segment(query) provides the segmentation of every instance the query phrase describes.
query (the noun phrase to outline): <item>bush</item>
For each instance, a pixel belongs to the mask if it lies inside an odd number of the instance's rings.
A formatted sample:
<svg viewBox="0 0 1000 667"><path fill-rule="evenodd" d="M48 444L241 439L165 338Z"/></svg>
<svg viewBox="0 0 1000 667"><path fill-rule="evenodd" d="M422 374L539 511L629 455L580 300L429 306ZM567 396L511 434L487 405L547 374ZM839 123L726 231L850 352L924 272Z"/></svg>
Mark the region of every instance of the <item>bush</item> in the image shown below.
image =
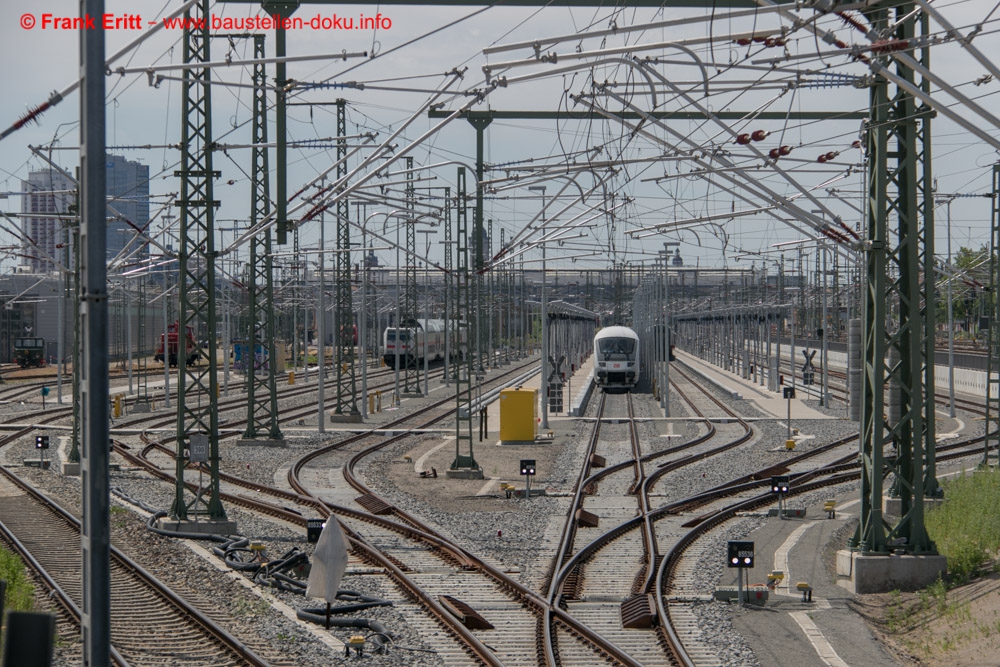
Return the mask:
<svg viewBox="0 0 1000 667"><path fill-rule="evenodd" d="M1000 524L994 519L1000 512L1000 472L978 472L946 481L943 485L946 502L927 512L925 523L930 538L935 541L938 551L948 559L949 574L955 579L964 580L977 575L985 563L991 560L1000 550Z"/></svg>
<svg viewBox="0 0 1000 667"><path fill-rule="evenodd" d="M18 556L7 550L0 548L0 579L6 580L7 584L5 603L5 610L24 611L31 611L33 607L34 586L27 576L24 565Z"/></svg>

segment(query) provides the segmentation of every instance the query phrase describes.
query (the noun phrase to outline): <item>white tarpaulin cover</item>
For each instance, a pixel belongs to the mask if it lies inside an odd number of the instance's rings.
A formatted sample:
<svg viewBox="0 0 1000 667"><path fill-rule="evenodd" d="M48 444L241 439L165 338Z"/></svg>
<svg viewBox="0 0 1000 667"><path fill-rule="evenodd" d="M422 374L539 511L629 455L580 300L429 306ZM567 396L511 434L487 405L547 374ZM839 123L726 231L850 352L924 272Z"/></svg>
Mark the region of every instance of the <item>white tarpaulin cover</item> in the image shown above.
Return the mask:
<svg viewBox="0 0 1000 667"><path fill-rule="evenodd" d="M329 603L334 603L348 562L348 543L336 518L332 516L326 520L315 549L306 592L307 597L322 598Z"/></svg>

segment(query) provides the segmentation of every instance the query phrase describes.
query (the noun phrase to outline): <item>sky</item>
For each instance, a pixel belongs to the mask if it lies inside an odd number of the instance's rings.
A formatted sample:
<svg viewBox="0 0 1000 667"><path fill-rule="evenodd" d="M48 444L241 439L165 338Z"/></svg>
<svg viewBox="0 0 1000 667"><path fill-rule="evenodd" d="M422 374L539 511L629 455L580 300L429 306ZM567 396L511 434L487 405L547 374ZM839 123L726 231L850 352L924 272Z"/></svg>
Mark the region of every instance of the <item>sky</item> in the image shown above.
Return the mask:
<svg viewBox="0 0 1000 667"><path fill-rule="evenodd" d="M494 223L493 253L498 252L501 232L517 251L542 238L542 205L549 238L564 236L546 245L550 268L606 268L613 262L650 263L666 242L677 242L686 265L738 268L774 261L774 244L817 236L813 227L782 212L769 213L775 198L792 198L801 214L857 227L863 219L864 155L853 143L863 139L861 120L836 115L868 109L867 67L775 12L689 9L576 8L306 5L295 12L305 25L288 33L288 55L329 57L288 65L289 77L296 80L288 122L290 142L334 137L334 99L348 99L348 133L372 135L348 165L352 169L392 134L395 156L408 150L417 166L447 164L420 172L418 211L439 206L444 186L455 192L457 163L475 168L474 130L458 119L432 132L440 122L415 113L433 99L449 110L471 101L474 109L564 111L596 105L605 110L732 112L829 112L829 118L803 121L790 117L735 120L678 119L636 127L613 121L495 120L485 133L485 155L490 183L483 214ZM176 177L180 124L180 72L172 71L154 88L141 68L182 62L181 30L165 26L113 64L107 80L107 136L111 151L150 165L153 211L180 189ZM0 48L8 65L0 80L0 129L74 81L78 70L78 34L54 27L79 12L75 0L42 0L25 8L0 7ZM45 164L27 146L41 147L54 161L70 170L77 162L79 96L74 93L35 122L0 142L0 209L19 212L20 178ZM989 193L996 146L940 113L933 123L933 164L939 194ZM247 246L228 247L245 233L249 213L249 150L235 147L216 153L219 242L233 260L245 259ZM993 107L1000 82L932 21L931 71L988 110ZM249 67L229 66L213 71L213 135L219 143L246 144L250 137ZM179 0L108 0L105 11L122 23L106 32L108 54L116 53L182 4ZM932 3L963 35L982 23L973 44L987 55L999 53L995 0ZM963 196L950 207L953 247L988 244L990 200ZM336 150L325 144L289 151L289 193L297 192L334 164ZM356 222L394 242L399 201L351 209ZM956 98L934 91L941 104L997 142L1000 129ZM868 38L836 16L823 16L814 24L849 45L868 46ZM212 43L212 61L249 59L248 40L218 37ZM262 16L255 4L218 2L210 10L217 20ZM323 30L321 20L341 21L379 14L380 30ZM402 197L401 176L376 176L367 183L371 196ZM441 264L443 233L438 224L417 247ZM319 243L319 222L303 224L299 244L306 249ZM936 228L938 252L945 248L946 207L940 206ZM537 57L530 45L486 54L483 49L538 40L544 44ZM767 133L761 141L740 145L734 137L757 130ZM506 85L490 89L483 66L506 78ZM373 160L385 174L401 170L401 161ZM376 241L382 263L395 263L395 251ZM691 220L698 222L644 235L643 229ZM456 95L433 97L450 78ZM771 37L773 43L739 43L748 36ZM541 251L533 246L522 257L536 263ZM783 146L789 153L769 162L768 153ZM646 60L641 68L625 61L632 55ZM0 246L15 243L9 235L0 233ZM350 88L312 85L357 82Z"/></svg>

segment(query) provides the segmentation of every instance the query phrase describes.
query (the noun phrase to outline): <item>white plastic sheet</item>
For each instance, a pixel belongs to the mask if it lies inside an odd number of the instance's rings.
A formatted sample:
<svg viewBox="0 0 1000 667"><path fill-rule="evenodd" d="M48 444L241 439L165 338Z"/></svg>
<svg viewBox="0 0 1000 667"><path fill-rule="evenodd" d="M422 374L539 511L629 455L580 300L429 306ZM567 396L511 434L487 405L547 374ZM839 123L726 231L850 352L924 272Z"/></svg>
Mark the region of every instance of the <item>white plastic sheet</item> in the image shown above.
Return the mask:
<svg viewBox="0 0 1000 667"><path fill-rule="evenodd" d="M332 516L327 519L320 536L314 554L306 592L307 597L322 598L329 603L334 603L348 562L348 544L345 536L337 520Z"/></svg>

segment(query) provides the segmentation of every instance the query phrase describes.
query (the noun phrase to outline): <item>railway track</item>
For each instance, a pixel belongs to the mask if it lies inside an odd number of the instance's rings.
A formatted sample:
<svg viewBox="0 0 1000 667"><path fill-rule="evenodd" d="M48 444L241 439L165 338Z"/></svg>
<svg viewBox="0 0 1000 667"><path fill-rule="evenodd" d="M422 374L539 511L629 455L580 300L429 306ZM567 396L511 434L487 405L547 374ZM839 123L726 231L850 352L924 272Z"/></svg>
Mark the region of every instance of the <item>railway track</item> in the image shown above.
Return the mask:
<svg viewBox="0 0 1000 667"><path fill-rule="evenodd" d="M185 665L217 666L222 664L261 667L288 663L275 653L258 653L250 649L203 613L116 549L111 550L111 631L112 651L115 664L125 667L159 666L164 664L164 656L182 657ZM80 544L80 526L75 517L6 469L0 467L0 524L5 542L20 555L47 587L65 615L79 625L82 600L79 551L65 549L66 544Z"/></svg>
<svg viewBox="0 0 1000 667"><path fill-rule="evenodd" d="M703 664L696 661L704 648L691 636L698 619L686 610L697 593L697 578L686 584L684 564L686 558L696 566L713 547L713 539L693 536L677 558L680 569L668 574L664 569L671 553L691 534L721 525L736 511L729 508L744 502L767 504L772 502L762 487L774 465L732 481L726 486L654 508L649 500L658 482L676 468L706 459L719 444L710 442L722 424L698 418L704 433L674 446L668 438L665 446L642 452L642 436L627 435L639 422L630 406L626 417L597 418L596 425L620 420L604 433L611 436L612 448L602 451L607 465L596 474L588 469L579 484L588 511L601 508L593 503L602 496L621 498L615 519L621 523L612 539L630 554L632 573L602 584L593 573L606 569L601 563L623 570L614 550L569 547L570 559L584 553L586 569L575 569L583 593L574 598L568 586L553 584L556 595L533 592L491 559L480 558L442 536L403 508L395 507L371 493L354 472L367 458L407 437L379 438L375 445L362 433L302 462L295 476L304 486L291 492L276 489L257 489L256 503L248 501L245 490L253 485L232 476L223 477L228 490L222 500L243 505L303 527L307 515L332 513L346 526L354 555L391 575L405 597L397 605L427 638L438 635L434 643L446 665L493 664L520 665L582 664L602 659L616 665ZM848 457L824 459L821 472L806 461L813 451L784 461L801 490L857 479ZM622 599L649 596L649 608L666 605L652 614L671 623L659 623L659 630L623 630L619 624ZM424 413L393 421L386 429L432 428L454 405L454 397L427 407ZM447 608L463 601L495 627L466 627ZM354 491L329 495L329 470L342 467ZM727 421L725 436L735 440L744 429L733 415L712 417L716 422ZM150 459L163 455L168 462L172 452L151 447L146 455ZM656 526L652 541L642 536L645 522ZM577 567L564 555L557 561L571 572ZM367 509L356 509L357 493ZM314 482L327 480L318 494ZM699 397L696 414L706 408ZM817 481L806 477L811 473L825 478ZM121 454L142 458L120 447ZM679 648L669 649L673 635ZM690 382L679 373L675 381Z"/></svg>

